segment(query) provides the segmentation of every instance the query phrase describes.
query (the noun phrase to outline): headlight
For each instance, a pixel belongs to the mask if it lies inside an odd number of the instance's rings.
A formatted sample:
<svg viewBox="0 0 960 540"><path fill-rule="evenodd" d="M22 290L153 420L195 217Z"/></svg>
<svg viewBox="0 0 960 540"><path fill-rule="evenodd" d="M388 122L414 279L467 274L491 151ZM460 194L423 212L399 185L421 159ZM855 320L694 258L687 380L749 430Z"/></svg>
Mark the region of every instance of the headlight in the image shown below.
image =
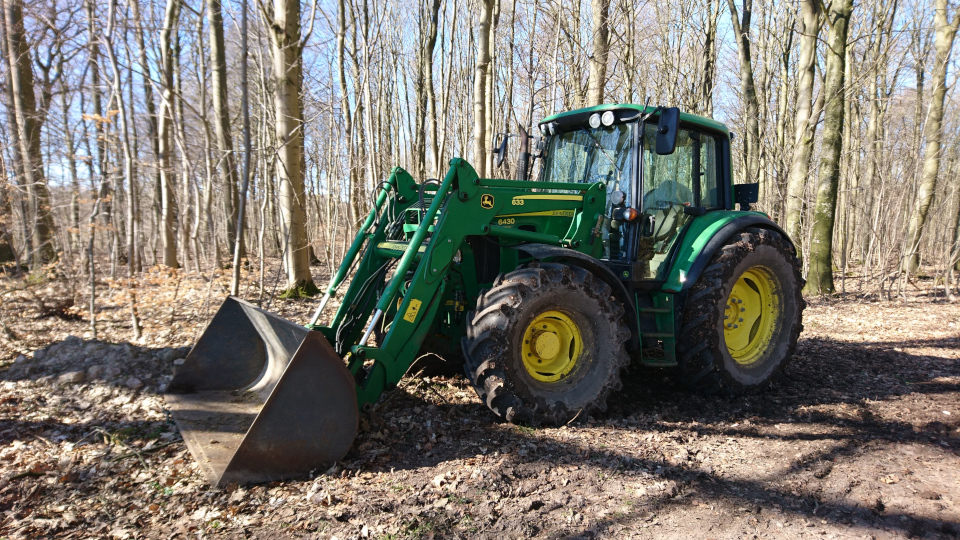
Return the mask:
<svg viewBox="0 0 960 540"><path fill-rule="evenodd" d="M602 124L608 127L612 125L615 121L615 117L613 111L606 111L602 116ZM592 124L592 118L591 120L591 126Z"/></svg>
<svg viewBox="0 0 960 540"><path fill-rule="evenodd" d="M589 118L589 126L594 129L600 128L601 123L601 118L599 113L593 113Z"/></svg>

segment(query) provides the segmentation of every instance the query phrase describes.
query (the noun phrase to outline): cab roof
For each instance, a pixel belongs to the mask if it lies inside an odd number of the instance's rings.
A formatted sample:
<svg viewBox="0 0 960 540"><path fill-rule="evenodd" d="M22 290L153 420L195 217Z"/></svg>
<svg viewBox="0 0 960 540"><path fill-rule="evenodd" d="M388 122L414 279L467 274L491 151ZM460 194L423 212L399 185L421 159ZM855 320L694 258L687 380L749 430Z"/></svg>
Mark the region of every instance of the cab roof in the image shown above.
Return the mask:
<svg viewBox="0 0 960 540"><path fill-rule="evenodd" d="M641 113L653 113L658 107L633 104L612 103L562 112L540 120L540 124L556 121L562 124L575 123L580 124L586 122L590 115L596 112L602 113L609 110L621 113L617 117L632 116ZM728 137L730 132L726 125L715 120L697 115L680 112L680 122L691 124L722 133Z"/></svg>

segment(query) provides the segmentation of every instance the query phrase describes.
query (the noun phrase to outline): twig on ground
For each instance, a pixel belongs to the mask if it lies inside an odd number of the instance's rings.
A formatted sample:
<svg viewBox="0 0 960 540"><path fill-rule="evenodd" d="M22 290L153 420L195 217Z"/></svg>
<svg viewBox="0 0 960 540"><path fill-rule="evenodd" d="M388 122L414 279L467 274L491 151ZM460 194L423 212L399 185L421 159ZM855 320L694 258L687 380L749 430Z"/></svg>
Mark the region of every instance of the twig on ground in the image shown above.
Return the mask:
<svg viewBox="0 0 960 540"><path fill-rule="evenodd" d="M164 444L157 445L148 449L139 450L133 449L130 447L133 451L126 454L122 454L110 460L114 462L118 462L128 458L135 456L139 458L146 468L146 464L142 461L142 454L155 452L166 447L176 444L181 441L172 441Z"/></svg>
<svg viewBox="0 0 960 540"><path fill-rule="evenodd" d="M20 473L10 477L9 480L12 481L27 477L41 477L46 474L42 472L32 471L28 471L26 472Z"/></svg>

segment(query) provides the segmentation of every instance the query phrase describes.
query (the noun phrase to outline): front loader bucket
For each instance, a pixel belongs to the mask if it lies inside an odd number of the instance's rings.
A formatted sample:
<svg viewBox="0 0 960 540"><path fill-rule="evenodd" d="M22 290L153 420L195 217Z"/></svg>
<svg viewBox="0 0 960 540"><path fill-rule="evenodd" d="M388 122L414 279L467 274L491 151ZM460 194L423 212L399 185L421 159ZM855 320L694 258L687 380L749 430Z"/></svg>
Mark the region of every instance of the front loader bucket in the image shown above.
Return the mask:
<svg viewBox="0 0 960 540"><path fill-rule="evenodd" d="M188 447L211 484L221 487L231 483L258 483L305 476L313 471L322 471L347 453L357 435L359 414L354 380L344 363L321 333L290 322L234 297L228 297L177 372L169 387L166 401Z"/></svg>

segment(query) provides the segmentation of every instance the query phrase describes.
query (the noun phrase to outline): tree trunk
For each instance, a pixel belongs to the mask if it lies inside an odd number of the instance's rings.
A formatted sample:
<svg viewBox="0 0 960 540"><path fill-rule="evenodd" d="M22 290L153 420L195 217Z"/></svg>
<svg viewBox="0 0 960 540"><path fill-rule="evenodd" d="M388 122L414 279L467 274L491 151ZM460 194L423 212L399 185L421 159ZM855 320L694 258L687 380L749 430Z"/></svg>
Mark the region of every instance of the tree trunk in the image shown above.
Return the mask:
<svg viewBox="0 0 960 540"><path fill-rule="evenodd" d="M135 27L135 37L138 48L138 62L142 71L144 99L147 112L148 138L150 142L150 147L156 161L152 166L154 181L153 188L154 194L162 186L159 164L160 154L159 150L158 123L157 108L154 97L150 66L147 57L147 50L145 46L144 34L139 7L139 0L130 0L131 13ZM139 219L140 213L138 208L137 214ZM155 258L155 251L153 257Z"/></svg>
<svg viewBox="0 0 960 540"><path fill-rule="evenodd" d="M167 0L162 31L160 37L161 59L161 86L162 94L158 118L158 166L160 170L161 220L160 228L163 248L162 264L172 268L179 268L176 255L176 228L174 220L174 181L172 127L174 112L174 89L173 85L174 65L174 38L173 33L177 31L177 26L181 4L179 0Z"/></svg>
<svg viewBox="0 0 960 540"><path fill-rule="evenodd" d="M799 74L795 120L794 146L787 183L787 197L785 205L785 230L799 247L802 236L801 225L804 192L810 168L810 162L813 151L816 126L812 112L814 81L816 75L817 45L821 18L817 0L801 0L802 24L800 31L800 53L797 67Z"/></svg>
<svg viewBox="0 0 960 540"><path fill-rule="evenodd" d="M64 144L67 154L68 170L70 181L70 207L69 212L70 222L68 238L71 252L77 254L82 252L80 229L80 188L76 156L76 145L69 117L70 103L67 83L65 78L61 78L60 94L62 114L62 119L64 127ZM64 68L61 56L58 70L62 73Z"/></svg>
<svg viewBox="0 0 960 540"><path fill-rule="evenodd" d="M130 119L128 118L127 107L123 100L122 79L119 62L117 57L113 31L115 22L116 8L116 0L111 0L108 7L108 14L107 29L104 35L107 48L107 52L113 75L112 87L120 124L120 145L123 158L124 181L126 185L127 199L126 245L128 277L133 277L135 271L136 253L136 206L137 198L136 183L134 171L134 157L130 144Z"/></svg>
<svg viewBox="0 0 960 540"><path fill-rule="evenodd" d="M741 97L744 107L746 131L744 139L744 152L745 166L742 181L749 183L758 181L760 146L759 118L760 110L753 74L750 35L750 27L752 12L752 0L743 0L743 13L741 22L734 0L727 0L731 16L732 26L736 37L740 71L740 83Z"/></svg>
<svg viewBox="0 0 960 540"><path fill-rule="evenodd" d="M488 175L485 165L488 149L486 118L487 91L486 74L491 62L489 40L495 0L482 0L477 43L477 55L474 78L473 112L474 120L474 137L473 164L478 174L482 178Z"/></svg>
<svg viewBox="0 0 960 540"><path fill-rule="evenodd" d="M592 16L593 51L590 57L590 66L588 88L587 106L595 106L603 103L610 44L609 33L609 18L610 0L592 0L591 4Z"/></svg>
<svg viewBox="0 0 960 540"><path fill-rule="evenodd" d="M222 159L221 164L222 176L224 180L224 210L227 217L227 232L230 249L234 250L239 238L242 259L245 255L244 238L237 236L237 223L239 202L238 195L240 180L231 134L225 45L221 0L206 0L209 27L211 79L217 148Z"/></svg>
<svg viewBox="0 0 960 540"><path fill-rule="evenodd" d="M177 202L178 229L183 268L189 271L191 259L195 266L195 270L199 273L196 259L191 256L190 240L192 225L191 213L192 201L192 194L191 185L193 181L192 168L189 160L185 130L185 121L180 60L182 48L179 32L174 32L173 37L173 96L174 100L173 119L173 125L175 129L174 139L180 150L180 158L178 163L180 168L180 196ZM202 17L198 17L197 21L202 21Z"/></svg>
<svg viewBox="0 0 960 540"><path fill-rule="evenodd" d="M913 273L918 269L920 261L919 248L931 203L936 189L941 160L944 108L947 86L947 69L955 36L960 24L960 8L955 13L951 21L947 14L948 5L947 0L936 0L934 21L936 30L934 67L931 78L932 87L931 98L924 125L924 134L925 142L923 163L920 181L909 223L908 234L908 251L905 256L902 270Z"/></svg>
<svg viewBox="0 0 960 540"><path fill-rule="evenodd" d="M496 130L496 123L494 117L496 107L495 106L496 90L494 82L495 76L496 52L496 32L499 24L500 8L500 0L494 0L494 6L487 44L489 49L488 55L490 60L485 70L485 96L486 100L485 111L486 118L485 123L486 131L485 140L487 147L485 168L487 176L493 177L494 155L492 151Z"/></svg>
<svg viewBox="0 0 960 540"><path fill-rule="evenodd" d="M31 266L35 269L56 259L56 253L53 242L54 224L50 206L50 196L45 177L41 140L42 117L38 113L34 85L33 66L24 28L22 0L4 0L4 11L7 48L13 104L20 141L20 152L23 159L23 174L31 204L34 253L31 257Z"/></svg>
<svg viewBox="0 0 960 540"><path fill-rule="evenodd" d="M436 123L434 115L428 110L433 100L431 96L433 92L433 58L437 37L437 26L440 4L440 0L431 0L426 6L426 28L421 24L421 36L418 51L417 80L415 85L416 99L416 107L414 111L416 124L415 133L415 147L414 151L416 167L415 171L418 178L425 178L426 172L426 158L427 138L433 133L425 128L429 116L434 132Z"/></svg>
<svg viewBox="0 0 960 540"><path fill-rule="evenodd" d="M720 10L720 0L707 0L707 23L704 35L704 63L701 75L700 94L697 106L701 114L707 117L713 118L713 91L716 74L717 44L717 26Z"/></svg>
<svg viewBox="0 0 960 540"><path fill-rule="evenodd" d="M302 144L302 123L300 97L301 65L300 46L300 12L298 0L274 0L274 10L271 30L273 61L275 123L275 141L279 198L284 239L284 260L287 276L287 291L292 294L301 289L309 291L315 288L310 272L306 235L304 201L304 183L301 154Z"/></svg>
<svg viewBox="0 0 960 540"><path fill-rule="evenodd" d="M13 235L10 231L8 220L11 220L13 216L10 194L8 175L9 175L2 154L0 154L0 265L4 265L11 262L15 262L19 266L18 258L14 246Z"/></svg>
<svg viewBox="0 0 960 540"><path fill-rule="evenodd" d="M826 54L825 107L822 153L814 212L814 219L811 238L809 270L804 292L808 294L833 294L835 290L833 276L832 252L843 133L844 129L845 75L845 65L848 27L854 0L835 0L827 16L832 21Z"/></svg>

